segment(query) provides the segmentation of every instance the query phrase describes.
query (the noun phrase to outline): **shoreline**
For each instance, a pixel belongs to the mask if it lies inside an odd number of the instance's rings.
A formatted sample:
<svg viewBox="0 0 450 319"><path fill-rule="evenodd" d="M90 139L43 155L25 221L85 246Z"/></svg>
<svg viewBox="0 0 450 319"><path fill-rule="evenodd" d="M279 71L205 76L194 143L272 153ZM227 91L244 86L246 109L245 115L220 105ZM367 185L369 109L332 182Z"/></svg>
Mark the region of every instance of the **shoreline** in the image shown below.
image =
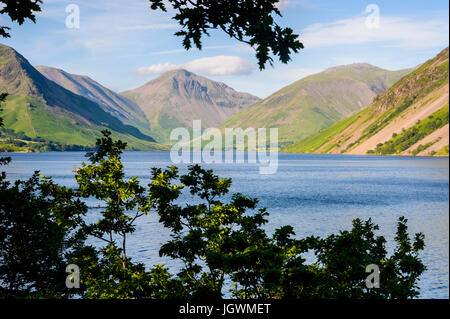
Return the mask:
<svg viewBox="0 0 450 319"><path fill-rule="evenodd" d="M374 156L381 157L401 157L422 158L427 158L425 157L436 158L449 157L449 155L416 155L394 154L352 154L330 153L301 153L281 152L277 152L281 154L304 155L330 155L353 156L364 156L371 157L369 156L376 157ZM0 151L0 153L4 156L8 154L13 154L36 153L80 153L84 152L85 153L90 151L47 151L43 152L37 151L14 151L10 152L6 151ZM125 150L125 152L149 152L153 153L160 152L170 152L170 150ZM230 151L221 151L225 153ZM248 153L247 151L243 153Z"/></svg>

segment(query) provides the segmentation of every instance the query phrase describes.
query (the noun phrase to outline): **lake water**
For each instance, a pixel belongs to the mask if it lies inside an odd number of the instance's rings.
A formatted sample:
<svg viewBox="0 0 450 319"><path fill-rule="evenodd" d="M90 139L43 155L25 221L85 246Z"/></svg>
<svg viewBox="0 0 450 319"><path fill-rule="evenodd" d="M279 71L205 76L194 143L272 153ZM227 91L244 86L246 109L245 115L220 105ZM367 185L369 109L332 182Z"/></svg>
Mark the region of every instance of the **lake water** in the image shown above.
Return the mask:
<svg viewBox="0 0 450 319"><path fill-rule="evenodd" d="M314 235L322 236L351 228L351 222L354 218L371 219L380 226L379 234L385 236L390 246L393 242L398 217L405 216L411 233L421 232L425 234L426 247L422 257L428 269L420 280L421 298L449 298L449 158L391 157L364 156L279 154L278 173L271 175L260 175L257 164L207 164L204 168L212 168L218 176L233 178L232 192L239 192L259 199L261 207L266 207L270 214L267 228L269 232L283 225L292 225L299 237ZM52 176L57 183L68 186L75 186L72 170L85 159L84 153L16 153L4 154L12 157L13 161L6 169L9 179L24 179L37 169L45 176ZM150 266L161 262L171 267L176 266L172 260L158 258L158 247L169 238L166 230L161 227L155 214L150 214L139 221L136 232L128 242L131 256L136 260ZM123 157L128 176L139 176L142 184L148 185L151 167L164 167L171 164L169 152L126 152ZM187 171L187 165L179 165L181 174ZM187 200L186 196L180 200Z"/></svg>

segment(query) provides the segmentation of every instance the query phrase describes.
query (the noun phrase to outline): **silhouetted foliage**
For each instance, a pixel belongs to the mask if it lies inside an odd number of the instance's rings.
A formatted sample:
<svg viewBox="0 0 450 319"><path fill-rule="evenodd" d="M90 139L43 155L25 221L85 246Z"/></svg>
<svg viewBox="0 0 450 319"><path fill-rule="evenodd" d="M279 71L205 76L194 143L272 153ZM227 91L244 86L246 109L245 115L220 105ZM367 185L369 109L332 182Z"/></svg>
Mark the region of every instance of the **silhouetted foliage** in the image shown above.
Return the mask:
<svg viewBox="0 0 450 319"><path fill-rule="evenodd" d="M6 14L10 17L11 21L16 22L21 26L27 18L35 23L35 12L41 11L40 6L42 2L41 0L0 0L0 2L2 5L2 9L0 10L0 14ZM9 32L10 28L5 26L0 26L0 36L5 37L5 38L10 37Z"/></svg>
<svg viewBox="0 0 450 319"><path fill-rule="evenodd" d="M69 250L81 242L76 238L72 238L66 228L59 223L54 212L54 207L57 201L47 197L46 193L41 190L41 181L37 171L28 181L18 181L11 183L6 180L6 175L3 171L0 177L0 297L62 297L67 291L65 284L65 268L68 263L66 257L70 255ZM66 203L64 209L69 207Z"/></svg>
<svg viewBox="0 0 450 319"><path fill-rule="evenodd" d="M187 174L179 176L177 167L153 168L148 188L142 187L137 177L125 178L120 156L127 144L112 139L106 130L103 138L97 141L98 149L87 155L91 162L78 169L76 178L80 188L72 190L55 185L47 178L44 188L57 203L52 211L61 223L76 233L82 242L89 236L100 239L105 245L97 248L80 245L80 249L73 252L70 262L80 265L83 288L79 293L86 298L223 298L228 291L234 298L410 298L418 295L417 281L425 269L418 254L424 247L423 234L417 234L412 242L407 232L406 219L399 219L396 239L397 245L392 256L388 256L384 237L374 235L378 227L369 221L354 220L352 229L324 238L312 237L297 239L291 226L280 227L270 237L264 228L268 214L265 209L257 209L258 200L236 193L225 203L231 184L231 179L222 179L197 165L190 166ZM161 264L147 270L142 263L135 264L127 255L126 238L135 231L136 219L153 211L157 213L163 226L169 230L172 238L160 247L159 255L179 260L184 266L175 274ZM98 218L89 224L84 219L87 209L78 201L92 196L102 202ZM370 264L376 264L381 272L380 288L366 288L365 281L368 275L365 269ZM184 190L194 197L183 206L175 203ZM305 256L313 252L315 260L307 263Z"/></svg>
<svg viewBox="0 0 450 319"><path fill-rule="evenodd" d="M67 292L65 285L65 268L68 263L66 258L70 258L71 251L84 245L84 241L78 236L72 237L69 231L58 218L56 212L74 210L81 211L79 207L86 207L79 201L72 201L72 194L69 189L65 194L60 192L58 196L50 199L38 172L35 172L31 178L25 181L18 180L13 183L7 180L6 174L3 170L0 175L0 297L6 298L37 297L63 297ZM0 165L6 165L12 160L8 157L1 157ZM6 94L2 94L0 101L4 101ZM4 124L0 122L0 127ZM57 205L63 202L61 206Z"/></svg>
<svg viewBox="0 0 450 319"><path fill-rule="evenodd" d="M171 181L178 178L176 168L169 168L165 171L153 169L153 179L158 181L151 189L157 203L156 207L162 224L171 230L172 240L161 247L159 254L183 261L184 268L175 276L185 288L185 296L197 298L223 298L226 280L233 286L230 292L233 297L241 298L409 298L418 296L417 280L425 269L418 255L424 247L423 234L416 234L413 243L409 238L405 218L399 218L396 240L397 246L392 256L388 256L385 246L385 238L374 235L378 227L369 220L365 222L354 220L352 229L323 239L316 237L297 239L292 226L285 226L275 230L273 236L268 236L264 229L267 213L265 209L257 209L257 199L251 199L241 194L233 194L228 204L220 201L229 191L231 180L218 178L209 170L204 170L198 165L189 167L189 173L180 177L181 185L172 185ZM367 277L366 266L376 264L381 272L380 288L367 288L365 282ZM174 203L180 194L182 187L188 187L191 194L197 197L193 202L202 201L195 205L187 203L184 208ZM317 261L307 263L305 257L308 252L314 252Z"/></svg>
<svg viewBox="0 0 450 319"><path fill-rule="evenodd" d="M365 298L404 299L418 296L417 281L425 269L419 257L419 252L424 249L424 237L422 233L416 234L412 243L407 232L407 220L402 216L398 222L395 240L397 245L392 256L388 257L385 245L386 241L383 236L375 236L375 231L379 229L370 219L364 222L359 219L353 220L353 228L349 231L342 231L337 235L331 235L324 239L315 239L311 247L316 251L319 281L314 284L319 288L318 292L322 298L350 298L354 299ZM376 289L367 289L365 283L366 274L365 267L372 264L378 265L380 272L380 287Z"/></svg>
<svg viewBox="0 0 450 319"><path fill-rule="evenodd" d="M291 53L297 53L304 45L298 41L298 35L294 34L292 28L282 28L274 21L274 16L282 16L277 6L280 0L170 0L166 1L160 0L150 0L151 9L167 11L166 4L169 3L176 12L174 18L183 29L174 34L183 37L183 46L189 50L194 44L198 49L202 48L201 38L205 35L209 36L209 30L214 29L222 30L232 38L252 46L256 51L256 55L260 69L264 69L267 62L272 66L273 60L271 54L278 56L281 62L286 63L291 60Z"/></svg>
<svg viewBox="0 0 450 319"><path fill-rule="evenodd" d="M8 93L0 93L0 106L1 104L1 103L5 102L8 95ZM0 117L0 128L3 127L3 119L4 118ZM1 115L2 110L1 106L0 109L0 113Z"/></svg>

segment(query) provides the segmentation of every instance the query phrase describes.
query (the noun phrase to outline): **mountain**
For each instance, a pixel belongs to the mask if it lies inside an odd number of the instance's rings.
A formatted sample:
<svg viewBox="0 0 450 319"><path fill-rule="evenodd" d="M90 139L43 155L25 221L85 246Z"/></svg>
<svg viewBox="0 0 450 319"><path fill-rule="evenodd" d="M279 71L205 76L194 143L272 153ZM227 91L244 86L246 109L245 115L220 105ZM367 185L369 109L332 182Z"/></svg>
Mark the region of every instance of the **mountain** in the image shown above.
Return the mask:
<svg viewBox="0 0 450 319"><path fill-rule="evenodd" d="M426 155L448 155L449 142L449 50L447 47L434 58L429 60L394 84L390 89L378 95L368 107L352 116L329 127L316 134L309 137L284 149L285 152L313 153L377 154Z"/></svg>
<svg viewBox="0 0 450 319"><path fill-rule="evenodd" d="M166 73L136 89L120 93L137 103L150 121L153 135L159 142L169 142L170 131L174 128L181 127L192 128L192 120L201 120L203 128L216 127L226 120L246 107L259 101L260 99L247 93L238 92L223 83L214 81L182 69L166 72Z"/></svg>
<svg viewBox="0 0 450 319"><path fill-rule="evenodd" d="M125 123L136 127L142 132L150 136L150 124L145 115L136 103L126 98L103 86L101 84L86 76L67 73L63 70L46 66L35 66L36 69L47 78L68 90L76 94L80 95L97 103L105 111L111 114Z"/></svg>
<svg viewBox="0 0 450 319"><path fill-rule="evenodd" d="M276 92L265 99L242 111L222 124L222 128L240 127L244 129L250 127L258 128L269 127L278 127L280 146L287 145L311 135L356 112L369 105L373 98L378 94L384 91L409 71L405 70L389 71L364 63L348 65L335 67L328 69L323 72L306 77Z"/></svg>
<svg viewBox="0 0 450 319"><path fill-rule="evenodd" d="M87 145L94 145L97 138L101 136L101 130L108 128L118 137L127 142L132 148L147 149L153 149L158 148L153 139L132 126L125 124L117 118L105 111L96 103L91 100L67 90L44 76L37 70L21 55L10 47L0 44L0 92L9 92L8 100L2 106L3 110L2 114L5 124L5 128L20 132L31 138L40 138L50 141L68 144Z"/></svg>

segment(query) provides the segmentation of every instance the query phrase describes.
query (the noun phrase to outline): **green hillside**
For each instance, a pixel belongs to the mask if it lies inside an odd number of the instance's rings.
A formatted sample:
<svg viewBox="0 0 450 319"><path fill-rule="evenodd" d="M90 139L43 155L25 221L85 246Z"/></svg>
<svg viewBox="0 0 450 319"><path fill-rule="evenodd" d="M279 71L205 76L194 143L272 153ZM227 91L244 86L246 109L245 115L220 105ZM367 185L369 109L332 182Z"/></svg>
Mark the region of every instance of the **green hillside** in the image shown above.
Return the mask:
<svg viewBox="0 0 450 319"><path fill-rule="evenodd" d="M121 121L110 113L106 112L96 103L79 95L72 93L45 77L33 67L29 63L24 57L8 46L0 45L0 91L9 93L7 100L2 106L5 129L9 129L15 132L21 132L30 138L68 144L74 144L82 146L94 146L97 138L101 136L101 130L108 129L112 131L114 135L129 143L130 148L146 150L161 149L160 145L156 144L150 136L144 134L136 128Z"/></svg>
<svg viewBox="0 0 450 319"><path fill-rule="evenodd" d="M414 150L408 149L415 144L448 123L448 77L449 61L447 48L436 56L405 76L386 91L378 95L373 101L370 106L354 115L335 124L309 137L283 149L284 152L303 153L338 153L361 154L371 153L388 154L398 154L403 152L414 155ZM444 129L439 139L449 139Z"/></svg>
<svg viewBox="0 0 450 319"><path fill-rule="evenodd" d="M393 135L391 139L384 143L379 143L375 150L369 150L368 154L379 154L383 155L394 154L399 154L406 150L433 132L449 123L449 103L441 109L435 112L423 120L418 120L416 124L409 128L404 130L399 134ZM414 150L412 153L414 155L425 149L432 145L431 141L429 145L424 145Z"/></svg>
<svg viewBox="0 0 450 319"><path fill-rule="evenodd" d="M240 127L244 128L253 127L278 127L281 146L285 146L311 135L345 118L367 106L376 95L384 91L409 71L408 70L392 71L385 70L366 64L354 64L335 67L320 73L306 77L280 90L258 103L242 111L222 124L220 128L233 127Z"/></svg>

